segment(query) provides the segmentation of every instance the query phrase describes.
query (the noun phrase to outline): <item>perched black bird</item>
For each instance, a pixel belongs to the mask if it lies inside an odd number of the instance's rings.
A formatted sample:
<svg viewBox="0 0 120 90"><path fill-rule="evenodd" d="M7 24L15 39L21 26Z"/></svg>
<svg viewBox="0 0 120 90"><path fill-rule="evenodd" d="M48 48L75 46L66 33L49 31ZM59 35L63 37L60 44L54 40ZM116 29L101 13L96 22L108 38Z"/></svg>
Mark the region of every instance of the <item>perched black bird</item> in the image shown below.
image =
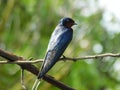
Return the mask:
<svg viewBox="0 0 120 90"><path fill-rule="evenodd" d="M47 51L45 56L44 61L40 70L39 75L38 73L38 78L36 79L41 79L53 66L59 59L64 52L68 45L72 39L73 33L73 29L71 28L74 24L75 25L77 24L70 18L63 18L63 20L62 18L52 34L51 38L48 45ZM32 90L37 90L35 89L34 89Z"/></svg>

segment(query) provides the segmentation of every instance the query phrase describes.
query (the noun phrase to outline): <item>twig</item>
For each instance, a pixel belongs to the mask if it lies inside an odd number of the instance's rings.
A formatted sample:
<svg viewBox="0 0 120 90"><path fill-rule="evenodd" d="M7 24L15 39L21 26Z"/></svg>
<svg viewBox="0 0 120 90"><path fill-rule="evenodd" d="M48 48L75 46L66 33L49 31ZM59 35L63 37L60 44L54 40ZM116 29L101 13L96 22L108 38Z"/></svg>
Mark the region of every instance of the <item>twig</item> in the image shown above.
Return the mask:
<svg viewBox="0 0 120 90"><path fill-rule="evenodd" d="M34 63L43 62L43 59L38 59L33 61L23 60L19 60L11 62L12 61L0 61L0 64L28 64L32 63L33 64Z"/></svg>
<svg viewBox="0 0 120 90"><path fill-rule="evenodd" d="M120 57L120 53L115 54L111 53L104 53L106 54L93 55L89 56L85 56L77 58L73 58L65 57L65 55L62 59L61 57L60 60L68 60L75 61L79 60L92 59L102 58L107 57Z"/></svg>
<svg viewBox="0 0 120 90"><path fill-rule="evenodd" d="M44 80L53 85L57 87L62 90L76 90L66 85L61 82L56 80L52 77L48 75L44 75L43 80ZM18 60L24 61L25 60L21 57L11 54L0 49L0 56L6 59L10 62L14 62ZM28 71L37 76L39 72L39 69L38 69L33 65L29 63L25 64L27 63L18 63L20 64L16 64L18 65L23 69L27 70Z"/></svg>
<svg viewBox="0 0 120 90"><path fill-rule="evenodd" d="M65 57L60 58L60 60L64 60L75 61L80 60L93 59L101 58L108 57L120 57L120 53L112 54L114 53L104 53L106 54L93 55L89 56L85 56L77 58L72 58L64 56ZM31 63L32 64L40 62L43 62L43 59L38 59L36 60L31 61L25 60L18 60L13 62L7 61L0 61L0 64L9 64L7 63L12 64L30 64Z"/></svg>
<svg viewBox="0 0 120 90"><path fill-rule="evenodd" d="M28 90L27 89L24 82L24 69L21 69L21 83L24 90Z"/></svg>

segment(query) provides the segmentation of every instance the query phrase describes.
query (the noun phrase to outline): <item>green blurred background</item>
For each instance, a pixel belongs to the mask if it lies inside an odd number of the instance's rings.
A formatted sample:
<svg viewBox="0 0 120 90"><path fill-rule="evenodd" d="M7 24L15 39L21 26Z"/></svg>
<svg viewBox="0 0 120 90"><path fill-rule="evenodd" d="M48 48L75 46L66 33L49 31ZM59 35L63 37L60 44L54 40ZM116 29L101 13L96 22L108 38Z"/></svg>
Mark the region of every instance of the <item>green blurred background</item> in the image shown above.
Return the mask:
<svg viewBox="0 0 120 90"><path fill-rule="evenodd" d="M97 0L0 0L0 48L7 51L11 52L19 56L23 56L25 59L34 58L32 59L44 58L48 42L51 34L61 18L66 17L71 17L77 22L78 26L73 26L74 32L74 36L72 41L69 46L65 51L64 55L70 57L77 57L97 54L109 52L112 53L117 53L120 51L119 46L120 48L120 28L114 28L114 30L108 30L113 26L120 23L120 22L112 13L106 14L105 8L100 8ZM70 61L62 62L64 61L59 62L47 73L54 77L58 80L78 90L120 90L120 58L115 58L105 57L107 58L102 58L94 60L86 60L74 62ZM23 90L20 82L20 67L14 64L4 64L0 66L0 90ZM34 75L26 71L25 72L25 83L28 89L30 90L36 78ZM44 81L43 80L40 86L39 85L39 90L59 90L59 89L51 85ZM34 65L40 68L40 63ZM106 18L109 18L109 22L105 22ZM0 58L1 61L5 59Z"/></svg>

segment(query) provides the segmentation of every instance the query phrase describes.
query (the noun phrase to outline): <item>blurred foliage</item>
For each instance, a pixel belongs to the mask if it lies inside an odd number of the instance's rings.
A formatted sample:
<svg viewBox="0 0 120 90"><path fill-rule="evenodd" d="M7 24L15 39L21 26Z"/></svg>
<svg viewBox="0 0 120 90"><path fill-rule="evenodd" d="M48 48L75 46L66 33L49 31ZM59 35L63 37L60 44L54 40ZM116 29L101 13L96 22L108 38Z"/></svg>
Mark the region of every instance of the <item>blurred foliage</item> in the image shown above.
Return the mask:
<svg viewBox="0 0 120 90"><path fill-rule="evenodd" d="M119 46L120 48L120 33L118 32L114 33L106 30L106 29L102 24L103 17L105 10L97 7L98 3L97 0L93 0L97 11L92 12L90 8L91 5L90 0L63 0L65 1L59 0L4 0L0 0L0 48L13 53L17 55L22 56L27 59L33 57L34 59L39 58L44 58L48 42L51 34L57 24L62 17L72 17L78 24L78 26L74 26L74 37L71 43L64 53L65 56L78 57L88 55L98 54L107 52L116 53L120 51ZM116 65L120 64L119 59L117 58L112 58L106 57L108 58L101 58L97 60L88 60L73 62L68 61L64 62L58 62L48 73L53 76L57 79L72 87L76 88L78 90L120 90L120 79L119 77L120 73L115 69ZM0 90L22 90L22 87L20 83L20 68L16 65L9 65L1 65L0 72ZM25 82L28 89L30 89L33 84L36 77L29 72L25 72ZM57 88L43 81L39 87L39 90L53 90L58 90ZM40 68L40 63L36 65Z"/></svg>

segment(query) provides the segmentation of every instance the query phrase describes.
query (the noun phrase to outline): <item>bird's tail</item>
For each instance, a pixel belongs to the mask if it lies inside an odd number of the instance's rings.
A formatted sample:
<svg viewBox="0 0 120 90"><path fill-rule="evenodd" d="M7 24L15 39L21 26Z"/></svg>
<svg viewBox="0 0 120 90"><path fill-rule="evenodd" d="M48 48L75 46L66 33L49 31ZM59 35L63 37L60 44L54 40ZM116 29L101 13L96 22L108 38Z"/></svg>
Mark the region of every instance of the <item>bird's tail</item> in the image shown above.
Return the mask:
<svg viewBox="0 0 120 90"><path fill-rule="evenodd" d="M39 85L41 82L41 80L37 78L35 81L33 87L32 85L32 90L37 90Z"/></svg>

